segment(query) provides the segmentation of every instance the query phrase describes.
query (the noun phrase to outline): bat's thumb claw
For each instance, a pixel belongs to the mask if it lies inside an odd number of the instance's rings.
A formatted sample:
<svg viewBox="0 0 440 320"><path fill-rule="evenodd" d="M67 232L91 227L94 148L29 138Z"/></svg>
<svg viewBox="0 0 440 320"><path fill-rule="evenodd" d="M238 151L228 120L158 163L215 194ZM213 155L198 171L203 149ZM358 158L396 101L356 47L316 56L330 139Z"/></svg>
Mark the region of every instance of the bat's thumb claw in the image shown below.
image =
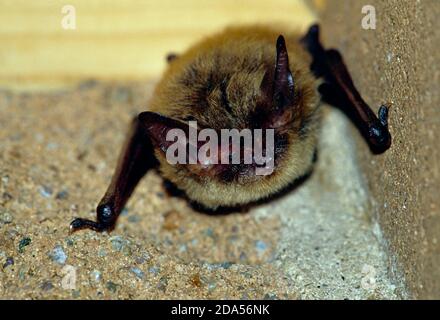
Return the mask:
<svg viewBox="0 0 440 320"><path fill-rule="evenodd" d="M386 127L388 127L388 115L389 107L385 105L382 105L379 109L378 114L378 118L382 125Z"/></svg>
<svg viewBox="0 0 440 320"><path fill-rule="evenodd" d="M71 234L76 231L82 229L84 226L84 224L82 220L83 219L77 218L70 223L69 228L69 233Z"/></svg>

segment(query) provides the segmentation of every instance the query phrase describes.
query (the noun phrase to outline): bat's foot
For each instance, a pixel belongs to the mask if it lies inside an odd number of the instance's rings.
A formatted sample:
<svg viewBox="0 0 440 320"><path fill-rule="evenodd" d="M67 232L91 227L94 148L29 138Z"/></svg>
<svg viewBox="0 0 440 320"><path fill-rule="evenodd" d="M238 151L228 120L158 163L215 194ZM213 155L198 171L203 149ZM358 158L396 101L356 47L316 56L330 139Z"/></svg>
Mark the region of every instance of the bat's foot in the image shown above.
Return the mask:
<svg viewBox="0 0 440 320"><path fill-rule="evenodd" d="M384 127L388 128L388 112L389 108L385 105L382 105L379 109L378 114L378 118L381 123Z"/></svg>
<svg viewBox="0 0 440 320"><path fill-rule="evenodd" d="M84 229L90 229L95 231L100 232L105 230L101 224L97 222L91 220L79 218L75 218L70 224L70 231L71 233Z"/></svg>
<svg viewBox="0 0 440 320"><path fill-rule="evenodd" d="M78 218L74 219L70 224L70 232L72 233L79 230L86 229L90 229L98 232L109 231L113 230L115 225L116 219L118 215L112 208L109 204L98 205L97 212L97 220L99 221L94 221L86 219Z"/></svg>
<svg viewBox="0 0 440 320"><path fill-rule="evenodd" d="M369 127L369 131L368 132L369 136L368 138L373 152L378 153L382 153L390 147L391 143L391 137L390 133L388 129L388 106L383 105L379 108L378 115L378 120L371 123Z"/></svg>
<svg viewBox="0 0 440 320"><path fill-rule="evenodd" d="M362 134L368 143L371 151L376 154L382 153L390 147L391 143L391 137L388 127L388 107L381 106L377 116L364 101L354 85L351 77L340 53L334 49L325 49L320 42L320 31L318 25L312 25L301 41L301 42L312 58L312 63L310 67L316 77L322 77L325 81L317 88L321 95L322 100L342 110L351 118Z"/></svg>

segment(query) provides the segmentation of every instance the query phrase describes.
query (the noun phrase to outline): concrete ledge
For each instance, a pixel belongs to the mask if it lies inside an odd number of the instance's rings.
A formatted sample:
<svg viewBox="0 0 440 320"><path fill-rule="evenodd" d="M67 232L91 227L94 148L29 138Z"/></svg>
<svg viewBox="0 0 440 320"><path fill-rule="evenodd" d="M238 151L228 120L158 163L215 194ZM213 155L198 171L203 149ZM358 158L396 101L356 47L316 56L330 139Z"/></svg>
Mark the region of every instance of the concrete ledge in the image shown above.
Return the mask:
<svg viewBox="0 0 440 320"><path fill-rule="evenodd" d="M379 222L385 236L383 243L391 252L390 270L395 278L404 277L413 298L440 298L440 197L436 194L440 186L439 154L440 118L438 83L440 74L440 36L438 18L440 14L440 7L437 1L405 1L401 0L385 1L371 0L367 3L361 0L343 1L319 1L324 41L327 46L333 46L341 50L355 82L366 101L373 107L385 102L391 103L390 126L394 141L391 149L382 156L372 156L363 141L358 137L359 155L371 193L373 218ZM377 16L377 30L364 30L360 24L364 15L361 10L365 4L374 5Z"/></svg>

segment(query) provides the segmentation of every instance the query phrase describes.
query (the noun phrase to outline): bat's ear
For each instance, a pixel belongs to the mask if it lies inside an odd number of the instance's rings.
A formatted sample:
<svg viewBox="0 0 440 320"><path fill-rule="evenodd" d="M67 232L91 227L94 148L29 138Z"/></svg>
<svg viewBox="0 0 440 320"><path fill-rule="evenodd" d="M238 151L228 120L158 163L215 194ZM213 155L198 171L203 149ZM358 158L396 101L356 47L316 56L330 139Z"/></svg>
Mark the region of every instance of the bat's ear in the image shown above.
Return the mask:
<svg viewBox="0 0 440 320"><path fill-rule="evenodd" d="M281 108L292 105L294 98L294 79L289 67L289 59L284 37L280 35L277 40L276 47L276 63L275 68L273 96L278 108Z"/></svg>
<svg viewBox="0 0 440 320"><path fill-rule="evenodd" d="M218 141L214 141L208 148L203 141L198 141L198 129L190 124L186 124L168 117L163 116L157 113L151 112L143 112L139 114L138 118L154 148L162 151L166 156L170 164L186 164L189 171L198 175L209 175L213 176L218 174L224 168L220 165L216 165L220 156L219 150ZM171 159L168 158L169 155L168 150L171 147L172 152ZM199 154L202 147L204 150L199 160ZM218 147L213 149L213 144ZM190 139L192 135L195 140ZM209 156L206 154L209 150ZM170 139L167 139L168 134ZM209 136L210 143L211 136Z"/></svg>
<svg viewBox="0 0 440 320"><path fill-rule="evenodd" d="M276 45L276 57L275 68L266 72L261 85L261 89L265 96L270 101L274 108L272 111L271 119L268 119L267 127L277 128L285 125L292 120L293 112L292 107L295 99L295 88L294 79L289 66L289 59L284 37L280 35L277 40Z"/></svg>
<svg viewBox="0 0 440 320"><path fill-rule="evenodd" d="M188 132L188 125L181 122L168 117L163 116L157 113L151 112L143 112L139 114L138 118L140 122L146 131L151 142L154 147L166 152L169 146L175 142L173 141L167 141L166 137L169 131L176 129L184 132L186 136Z"/></svg>

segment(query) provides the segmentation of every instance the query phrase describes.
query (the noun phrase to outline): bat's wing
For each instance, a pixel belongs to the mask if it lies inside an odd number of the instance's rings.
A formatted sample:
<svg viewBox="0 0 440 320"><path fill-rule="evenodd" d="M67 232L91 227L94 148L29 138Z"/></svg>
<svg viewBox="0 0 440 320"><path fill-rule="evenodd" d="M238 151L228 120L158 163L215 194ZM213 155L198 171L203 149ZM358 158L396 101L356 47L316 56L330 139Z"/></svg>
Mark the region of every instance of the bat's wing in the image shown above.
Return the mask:
<svg viewBox="0 0 440 320"><path fill-rule="evenodd" d="M384 106L379 107L378 118L375 114L362 98L355 86L340 53L336 50L332 49L328 50L324 49L319 39L319 25L313 25L301 40L302 44L311 55L313 59L311 70L317 77L321 77L325 80L318 89L321 94L324 101L343 110L353 121L368 143L373 153L382 153L390 147L391 143L391 136L388 127L388 107Z"/></svg>

